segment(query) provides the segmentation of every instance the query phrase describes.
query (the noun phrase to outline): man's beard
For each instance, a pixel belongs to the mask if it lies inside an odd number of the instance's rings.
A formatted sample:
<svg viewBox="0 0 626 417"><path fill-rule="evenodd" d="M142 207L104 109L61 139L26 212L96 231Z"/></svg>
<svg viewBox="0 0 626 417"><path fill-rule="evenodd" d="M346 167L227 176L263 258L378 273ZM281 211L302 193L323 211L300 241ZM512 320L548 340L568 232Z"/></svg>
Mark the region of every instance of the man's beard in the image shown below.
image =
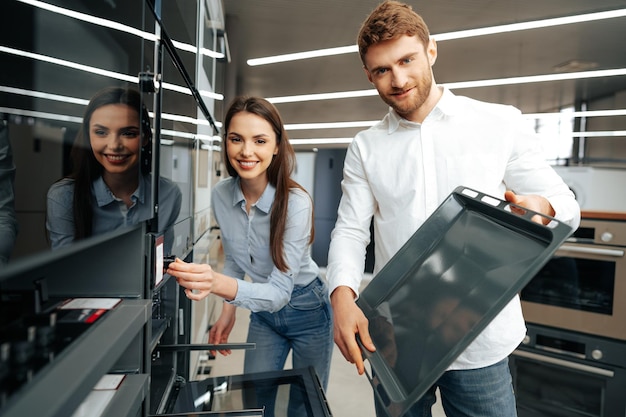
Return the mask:
<svg viewBox="0 0 626 417"><path fill-rule="evenodd" d="M381 97L385 103L391 107L401 116L408 119L407 114L409 116L417 111L422 106L429 96L432 85L432 76L429 70L426 75L420 79L418 81L413 87L410 98L408 100L396 101L393 95L389 94Z"/></svg>

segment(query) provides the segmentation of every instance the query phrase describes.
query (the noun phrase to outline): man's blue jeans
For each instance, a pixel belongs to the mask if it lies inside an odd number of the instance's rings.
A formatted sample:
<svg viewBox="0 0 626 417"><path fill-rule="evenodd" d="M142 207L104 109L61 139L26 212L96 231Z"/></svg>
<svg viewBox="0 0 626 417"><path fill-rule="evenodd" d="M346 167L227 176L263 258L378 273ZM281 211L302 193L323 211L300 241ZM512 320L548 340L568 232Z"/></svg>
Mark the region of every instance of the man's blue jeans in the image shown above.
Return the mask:
<svg viewBox="0 0 626 417"><path fill-rule="evenodd" d="M323 388L327 388L333 344L333 334L332 313L326 284L318 278L306 286L295 286L290 302L277 313L257 312L251 313L247 341L257 344L255 349L245 351L244 373L250 373L284 369L285 362L289 352L292 351L292 365L294 369L314 367ZM257 405L266 407L265 416L273 416L277 386L263 392L257 389ZM299 391L292 386L289 403L289 416L306 415L295 410L304 406L304 399Z"/></svg>
<svg viewBox="0 0 626 417"><path fill-rule="evenodd" d="M483 368L468 370L460 370L446 371L439 379L424 395L403 417L432 417L431 409L436 400L435 390L439 387L443 409L447 417L513 417L517 416L512 380L508 364L508 358L493 365ZM384 412L377 411L377 416L385 416Z"/></svg>

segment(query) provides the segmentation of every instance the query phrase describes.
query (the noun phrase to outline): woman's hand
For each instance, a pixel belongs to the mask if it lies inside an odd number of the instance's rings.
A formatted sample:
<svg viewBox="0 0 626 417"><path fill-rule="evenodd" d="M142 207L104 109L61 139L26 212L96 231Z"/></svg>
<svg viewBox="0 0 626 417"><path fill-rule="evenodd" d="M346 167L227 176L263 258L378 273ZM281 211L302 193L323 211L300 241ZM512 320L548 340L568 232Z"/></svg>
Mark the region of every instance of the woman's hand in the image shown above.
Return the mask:
<svg viewBox="0 0 626 417"><path fill-rule="evenodd" d="M236 307L227 303L222 303L222 312L219 318L211 327L209 333L209 344L217 344L228 343L228 338L235 324L236 318ZM230 349L225 350L219 350L220 354L226 356L232 354ZM211 351L211 355L215 355L215 351Z"/></svg>
<svg viewBox="0 0 626 417"><path fill-rule="evenodd" d="M185 288L185 294L189 299L197 301L206 297L212 292L216 275L209 264L203 264L187 263L177 258L171 263L166 271L169 274L175 277L179 285Z"/></svg>

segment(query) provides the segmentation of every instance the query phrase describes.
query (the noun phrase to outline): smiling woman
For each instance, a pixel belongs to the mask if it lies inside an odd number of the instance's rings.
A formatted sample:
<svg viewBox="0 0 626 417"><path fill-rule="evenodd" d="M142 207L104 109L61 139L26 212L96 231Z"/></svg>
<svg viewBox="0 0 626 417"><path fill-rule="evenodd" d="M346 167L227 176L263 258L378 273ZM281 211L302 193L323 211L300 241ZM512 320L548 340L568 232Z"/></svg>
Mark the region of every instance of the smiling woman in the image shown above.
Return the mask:
<svg viewBox="0 0 626 417"><path fill-rule="evenodd" d="M106 232L123 226L136 224L152 217L150 186L151 134L148 113L141 101L141 94L133 89L113 87L104 89L94 95L86 109L81 127L72 150L73 173L50 186L47 197L47 216L46 225L53 249L81 239ZM181 191L169 179L159 178L159 194L161 198L159 231L166 233L165 246L168 251L174 237L169 235L180 210L181 202Z"/></svg>

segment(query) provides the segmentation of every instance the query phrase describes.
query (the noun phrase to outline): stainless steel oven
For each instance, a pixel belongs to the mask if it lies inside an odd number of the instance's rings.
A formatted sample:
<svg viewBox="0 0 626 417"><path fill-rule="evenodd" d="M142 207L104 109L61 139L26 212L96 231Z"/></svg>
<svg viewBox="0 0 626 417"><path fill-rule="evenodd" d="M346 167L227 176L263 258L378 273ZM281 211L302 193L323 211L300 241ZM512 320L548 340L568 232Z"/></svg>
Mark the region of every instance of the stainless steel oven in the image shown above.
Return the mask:
<svg viewBox="0 0 626 417"><path fill-rule="evenodd" d="M621 340L626 340L626 289L626 214L584 212L580 226L568 241L561 245L553 257L521 292L522 308L526 322Z"/></svg>
<svg viewBox="0 0 626 417"><path fill-rule="evenodd" d="M525 340L509 358L516 396L519 417L609 417L626 416L626 302L626 213L583 212L580 226L568 240L560 246L551 259L520 293L522 307L528 330Z"/></svg>
<svg viewBox="0 0 626 417"><path fill-rule="evenodd" d="M524 341L510 357L509 363L513 380L519 417L613 417L626 415L626 396L624 390L626 386L626 342L541 326L532 325L528 326L528 334Z"/></svg>

